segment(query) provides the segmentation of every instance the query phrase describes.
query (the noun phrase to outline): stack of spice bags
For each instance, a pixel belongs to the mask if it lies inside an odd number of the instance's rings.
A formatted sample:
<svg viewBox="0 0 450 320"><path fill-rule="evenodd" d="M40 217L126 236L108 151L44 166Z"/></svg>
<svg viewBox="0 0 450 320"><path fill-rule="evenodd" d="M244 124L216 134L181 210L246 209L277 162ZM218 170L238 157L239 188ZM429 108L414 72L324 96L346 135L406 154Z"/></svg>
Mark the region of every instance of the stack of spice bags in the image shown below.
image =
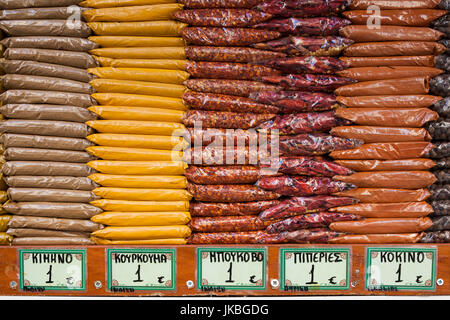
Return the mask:
<svg viewBox="0 0 450 320"><path fill-rule="evenodd" d="M448 12L444 10L437 10L426 6L423 1L424 7L410 9L408 2L396 1L365 1L353 0L349 7L350 11L342 13L354 23L340 30L340 34L356 42L345 50L343 59L352 67L337 73L355 79L358 83L344 86L334 91L343 107L336 110L336 114L342 118L352 121L352 125L333 128L330 132L335 136L365 140L365 144L352 150L336 151L330 154L336 163L357 172L348 176L335 176L334 180L355 184L357 189L341 192L337 195L354 197L359 200L358 204L329 209L335 212L357 214L363 219L356 221L335 222L330 225L331 230L347 234L329 241L333 243L413 243L419 241L425 231L434 224L428 216L433 212L432 206L424 201L431 195L427 188L436 181L436 177L429 171L436 163L425 156L433 148L432 137L424 127L427 123L437 120L438 114L428 108L443 98L430 94L430 80L444 72L435 67L435 55L445 51L445 47L437 42L444 34L428 27L432 21ZM366 10L370 4L380 7L379 26L369 26L370 15Z"/></svg>
<svg viewBox="0 0 450 320"><path fill-rule="evenodd" d="M184 83L191 91L183 94L183 100L191 109L184 118L184 123L189 129L188 140L192 147L184 153L186 161L191 164L185 173L189 181L188 189L197 201L191 203L192 220L190 226L194 233L189 242L194 244L215 243L247 243L324 242L338 234L325 228L332 221L354 219L354 215L329 213L325 211L330 207L354 203L353 199L346 197L333 197L328 194L353 188L350 184L332 181L330 177L337 174L350 174L352 171L315 156L359 146L362 141L330 137L326 132L342 122L330 110L337 105L335 97L329 92L342 85L355 82L351 79L335 76L334 72L344 69L346 64L331 56L336 55L352 42L335 36L341 26L348 24L347 20L332 16L345 7L345 1L317 1L306 5L299 0L286 6L285 1L271 1L257 5L252 1L226 1L215 3L192 0L183 2L188 9L175 13L176 18L191 25L181 33L189 45L185 51L190 60L187 69L192 78ZM279 138L281 158L272 150ZM288 57L302 54L310 57ZM243 145L235 146L240 139Z"/></svg>
<svg viewBox="0 0 450 320"><path fill-rule="evenodd" d="M93 131L83 122L97 117L86 109L94 103L89 94L94 90L88 83L92 78L85 69L96 65L96 61L86 52L97 45L85 38L91 33L85 22L80 20L81 12L76 0L38 0L16 1L1 0L0 5L0 29L9 37L2 40L2 44L6 49L1 64L4 74L1 78L2 88L6 90L0 97L2 104L0 111L6 119L0 123L1 141L5 149L4 155L6 162L2 168L6 183L9 187L7 194L9 199L3 208L13 216L8 223L7 234L13 236L12 244L20 245L27 244L94 244L89 238L90 232L101 229L102 225L88 220L94 215L102 211L87 203L97 198L91 191L97 186L87 176L94 171L85 164L94 158L83 150L91 144L84 138Z"/></svg>
<svg viewBox="0 0 450 320"><path fill-rule="evenodd" d="M186 180L183 175L187 165L181 161L183 152L172 149L182 150L184 125L180 122L186 108L180 98L186 89L182 84L190 75L180 69L184 69L184 42L178 35L185 24L171 20L171 14L183 7L179 4L144 0L123 1L101 0L87 0L80 4L94 9L84 11L83 15L96 35L89 39L102 46L89 52L101 63L101 67L87 69L98 78L90 82L97 92L91 96L100 104L89 109L101 118L86 123L98 132L87 138L98 145L86 149L90 154L100 158L87 164L97 172L89 177L101 186L92 191L102 199L90 203L106 212L92 217L92 221L108 225L103 229L92 233L91 238L97 244L184 244L191 231L186 225L190 221L189 206L190 194L185 190Z"/></svg>

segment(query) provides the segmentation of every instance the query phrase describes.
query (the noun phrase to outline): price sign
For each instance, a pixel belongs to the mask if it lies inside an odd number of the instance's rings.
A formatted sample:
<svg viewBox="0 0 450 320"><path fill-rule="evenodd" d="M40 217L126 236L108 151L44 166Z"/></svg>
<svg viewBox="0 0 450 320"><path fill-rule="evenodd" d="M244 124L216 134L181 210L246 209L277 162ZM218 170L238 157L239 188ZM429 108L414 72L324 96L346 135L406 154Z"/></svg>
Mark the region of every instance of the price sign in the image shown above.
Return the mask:
<svg viewBox="0 0 450 320"><path fill-rule="evenodd" d="M108 290L112 292L132 292L136 290L175 290L175 267L176 265L174 249L142 249L106 249L107 261L107 278Z"/></svg>
<svg viewBox="0 0 450 320"><path fill-rule="evenodd" d="M204 291L223 291L229 289L235 289L266 290L266 262L267 253L266 248L197 248L197 289Z"/></svg>
<svg viewBox="0 0 450 320"><path fill-rule="evenodd" d="M367 248L366 255L366 289L374 291L393 291L409 289L424 290L435 290L436 258L437 253L435 248Z"/></svg>
<svg viewBox="0 0 450 320"><path fill-rule="evenodd" d="M86 289L86 250L58 249L19 249L19 268L20 290L31 292L42 292L48 290L72 290L81 291Z"/></svg>
<svg viewBox="0 0 450 320"><path fill-rule="evenodd" d="M350 281L349 277L350 271L350 249L344 248L285 248L280 249L280 277L281 281L280 286L280 290L289 291L330 290L348 290Z"/></svg>

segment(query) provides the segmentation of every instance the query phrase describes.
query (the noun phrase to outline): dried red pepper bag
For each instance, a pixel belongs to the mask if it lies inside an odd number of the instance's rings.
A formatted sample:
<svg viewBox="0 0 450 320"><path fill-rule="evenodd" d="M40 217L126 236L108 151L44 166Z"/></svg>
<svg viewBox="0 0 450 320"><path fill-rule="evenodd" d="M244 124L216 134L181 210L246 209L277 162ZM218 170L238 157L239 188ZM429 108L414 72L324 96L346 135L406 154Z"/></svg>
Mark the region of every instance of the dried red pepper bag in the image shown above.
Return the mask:
<svg viewBox="0 0 450 320"><path fill-rule="evenodd" d="M329 243L336 244L396 244L417 243L422 237L422 233L403 233L399 234L348 234L339 236L329 240Z"/></svg>
<svg viewBox="0 0 450 320"><path fill-rule="evenodd" d="M241 244L282 243L286 243L290 241L281 234L269 234L264 231L248 231L246 232L226 232L204 233L193 233L188 240L188 244Z"/></svg>
<svg viewBox="0 0 450 320"><path fill-rule="evenodd" d="M344 50L354 43L352 40L346 38L334 36L318 37L311 37L291 36L265 42L256 43L252 45L255 48L266 50L270 50L285 53L291 56L337 56Z"/></svg>
<svg viewBox="0 0 450 320"><path fill-rule="evenodd" d="M245 97L233 96L221 94L202 92L188 91L183 94L182 99L185 104L192 109L196 109L212 111L231 112L269 114L278 113L278 107L257 103L253 100Z"/></svg>
<svg viewBox="0 0 450 320"><path fill-rule="evenodd" d="M358 81L368 81L379 80L394 79L416 77L428 77L432 78L444 72L443 70L437 68L427 67L405 66L391 66L389 67L367 67L351 68L340 71L336 71L337 75L354 79Z"/></svg>
<svg viewBox="0 0 450 320"><path fill-rule="evenodd" d="M368 126L341 126L339 127L335 127L331 129L330 134L340 137L346 138L361 139L367 143L390 142L399 142L422 141L431 141L431 136L425 128L400 128L390 127Z"/></svg>
<svg viewBox="0 0 450 320"><path fill-rule="evenodd" d="M425 27L429 26L432 21L448 13L446 10L426 9L394 9L392 10L382 10L377 14L376 18L382 26L390 25L395 26ZM373 17L372 13L365 10L356 10L352 11L347 11L342 13L344 17L350 20L353 24L360 25L366 25L369 19Z"/></svg>
<svg viewBox="0 0 450 320"><path fill-rule="evenodd" d="M347 57L378 57L401 56L415 56L438 55L446 52L445 46L437 42L431 41L385 41L383 42L371 42L357 43L353 44L344 50L343 55Z"/></svg>
<svg viewBox="0 0 450 320"><path fill-rule="evenodd" d="M406 0L398 0L394 1L390 0L352 0L349 5L349 9L354 10L368 9L370 5L376 6L382 9L431 9L436 8L440 4L441 0L412 0L414 1Z"/></svg>
<svg viewBox="0 0 450 320"><path fill-rule="evenodd" d="M336 152L349 149L357 148L363 145L363 140L335 137L330 135L317 133L315 134L301 134L293 136L281 136L279 140L279 149L281 154L286 155L298 155L302 156L315 155L322 155L331 152Z"/></svg>
<svg viewBox="0 0 450 320"><path fill-rule="evenodd" d="M241 165L241 166L228 165L226 166L206 166L202 167L198 166L189 166L185 173L186 178L191 182L198 184L217 184L215 185L224 184L253 184L260 178L264 176L276 175L277 174L269 170L260 169L256 166Z"/></svg>
<svg viewBox="0 0 450 320"><path fill-rule="evenodd" d="M230 28L208 27L187 27L182 30L181 35L188 44L214 46L248 46L256 43L279 38L281 34L275 31L241 28Z"/></svg>
<svg viewBox="0 0 450 320"><path fill-rule="evenodd" d="M304 244L313 243L328 243L332 239L343 234L339 232L331 231L326 228L314 228L312 229L302 229L294 231L288 232L276 233L271 235L278 235L279 237L286 238L288 242L299 243L306 243Z"/></svg>
<svg viewBox="0 0 450 320"><path fill-rule="evenodd" d="M425 95L378 95L376 96L366 96L348 97L340 96L336 98L336 101L341 104L350 108L354 107L357 108L426 108L438 103L443 100L441 96ZM432 110L439 112L438 110L434 109Z"/></svg>
<svg viewBox="0 0 450 320"><path fill-rule="evenodd" d="M361 203L381 203L406 202L410 202L423 201L429 198L431 194L427 189L419 189L415 190L403 189L370 188L355 188L357 189L350 190L334 193L335 196L347 197L351 197L357 199Z"/></svg>
<svg viewBox="0 0 450 320"><path fill-rule="evenodd" d="M186 64L186 70L193 78L212 79L220 79L243 80L252 80L266 76L270 76L281 75L281 71L261 65L226 62L202 62L188 61Z"/></svg>
<svg viewBox="0 0 450 320"><path fill-rule="evenodd" d="M190 203L190 213L192 217L204 217L231 216L256 215L263 211L275 206L279 203L279 200L269 200L267 201L246 202L236 203L224 203L202 202L194 202L196 201Z"/></svg>
<svg viewBox="0 0 450 320"><path fill-rule="evenodd" d="M336 35L342 27L348 26L351 22L349 20L337 17L318 17L314 18L297 18L275 19L255 25L254 28L260 28L275 31L285 34L311 36L325 36Z"/></svg>
<svg viewBox="0 0 450 320"><path fill-rule="evenodd" d="M350 25L340 27L339 34L342 36L353 40L356 42L367 42L390 41L436 41L444 38L444 33L427 27L416 27L394 26L381 25L379 28L371 28L371 26L361 25Z"/></svg>
<svg viewBox="0 0 450 320"><path fill-rule="evenodd" d="M264 135L253 130L231 129L224 129L210 128L206 129L188 128L187 129L183 136L188 143L194 146L206 146L212 143L221 147L224 147L228 145L235 146L239 145L246 146L262 145L271 141L270 140L271 136Z"/></svg>
<svg viewBox="0 0 450 320"><path fill-rule="evenodd" d="M203 128L209 128L240 129L247 129L252 128L264 123L277 115L273 114L263 114L245 113L225 112L194 110L190 110L185 113L182 120L185 126L189 127L193 127L200 122Z"/></svg>
<svg viewBox="0 0 450 320"><path fill-rule="evenodd" d="M320 91L331 92L336 89L342 87L342 86L347 87L346 85L354 84L357 81L349 78L329 75L305 74L298 75L296 74L287 74L289 75L275 76L263 76L262 81L281 86L287 90L297 90Z"/></svg>
<svg viewBox="0 0 450 320"><path fill-rule="evenodd" d="M428 142L396 142L394 143L369 143L353 149L334 151L330 153L330 157L337 159L360 160L370 159L383 160L394 160L415 158L419 158L425 155L433 148L433 144Z"/></svg>
<svg viewBox="0 0 450 320"><path fill-rule="evenodd" d="M327 132L332 128L339 125L346 125L351 124L351 121L336 117L334 111L328 111L324 112L299 113L277 116L263 123L258 126L259 130L263 132L271 132L271 130L278 130L279 134L296 134L318 132Z"/></svg>
<svg viewBox="0 0 450 320"><path fill-rule="evenodd" d="M334 176L333 179L356 185L357 187L374 188L391 188L412 189L425 188L437 181L436 177L431 172L425 171L376 171L374 172L359 172L346 176Z"/></svg>
<svg viewBox="0 0 450 320"><path fill-rule="evenodd" d="M278 69L286 73L302 73L325 74L334 74L337 72L348 68L348 64L340 59L332 57L323 57L306 56L302 57L292 57L277 59L267 60L260 63L268 67Z"/></svg>
<svg viewBox="0 0 450 320"><path fill-rule="evenodd" d="M278 193L262 189L257 186L251 185L198 185L190 183L188 185L188 192L192 194L196 201L215 202L243 202L278 199L281 196Z"/></svg>
<svg viewBox="0 0 450 320"><path fill-rule="evenodd" d="M266 209L259 214L259 218L262 220L271 220L271 221L314 212L325 210L333 207L350 205L357 203L356 199L349 197L326 196L320 195L319 196L297 197L288 198Z"/></svg>
<svg viewBox="0 0 450 320"><path fill-rule="evenodd" d="M250 94L249 98L263 104L270 104L279 107L279 112L289 114L298 112L317 111L325 111L333 109L339 106L336 100L336 96L334 94L322 93L315 93L299 91L261 91L257 92L254 92Z"/></svg>
<svg viewBox="0 0 450 320"><path fill-rule="evenodd" d="M433 209L431 205L425 202L398 202L394 203L361 203L340 207L329 208L329 211L334 212L346 213L350 213L357 214L364 217L419 217L426 216L432 213Z"/></svg>
<svg viewBox="0 0 450 320"><path fill-rule="evenodd" d="M257 216L253 216L232 216L210 217L193 217L188 225L193 232L234 232L253 231L264 230L270 223L260 220Z"/></svg>
<svg viewBox="0 0 450 320"><path fill-rule="evenodd" d="M388 108L383 109L377 108L337 108L335 111L336 116L353 122L359 125L394 127L421 127L431 121L438 119L439 115L435 112L427 108L394 108L396 109Z"/></svg>
<svg viewBox="0 0 450 320"><path fill-rule="evenodd" d="M364 171L387 171L392 173L392 175L396 175L396 171L416 170L414 171L422 170L426 170L430 169L434 167L436 163L432 159L418 158L413 159L393 160L335 160L334 162L338 164L351 169L359 172Z"/></svg>
<svg viewBox="0 0 450 320"><path fill-rule="evenodd" d="M413 233L427 230L433 224L430 218L426 217L422 217L418 218L390 218L386 219L382 218L372 218L356 221L344 221L334 222L329 225L329 228L334 231L361 234L406 233Z"/></svg>
<svg viewBox="0 0 450 320"><path fill-rule="evenodd" d="M260 3L260 0L179 0L178 2L182 4L187 8L193 9L212 8L245 8L249 9L252 8Z"/></svg>
<svg viewBox="0 0 450 320"><path fill-rule="evenodd" d="M361 218L354 214L339 213L327 212L320 212L316 213L301 215L288 218L281 221L276 222L267 226L266 231L269 233L278 233L288 231L294 231L300 229L305 229L326 227L333 222L342 221L349 221L358 220Z"/></svg>
<svg viewBox="0 0 450 320"><path fill-rule="evenodd" d="M271 85L256 81L236 80L210 79L188 79L182 83L190 90L204 93L211 93L244 97L248 97L251 93L259 91L275 91L283 89L281 86L277 86ZM227 111L226 109L221 111Z"/></svg>
<svg viewBox="0 0 450 320"><path fill-rule="evenodd" d="M332 177L336 175L348 175L353 173L353 171L334 162L317 159L313 157L280 157L271 160L267 163L264 159L260 164L261 168L277 168L277 172L292 175L323 176Z"/></svg>
<svg viewBox="0 0 450 320"><path fill-rule="evenodd" d="M427 55L425 56L399 56L377 57L341 57L340 59L348 63L352 67L366 67L389 66L416 66L435 67L435 56L431 55Z"/></svg>
<svg viewBox="0 0 450 320"><path fill-rule="evenodd" d="M172 17L177 20L193 26L206 27L247 27L255 24L260 23L272 18L272 14L254 10L244 9L226 9L222 8L220 9L204 9L182 10L177 11L172 14Z"/></svg>
<svg viewBox="0 0 450 320"><path fill-rule="evenodd" d="M263 177L258 180L255 185L261 188L281 195L290 196L328 195L338 192L355 188L356 186L345 182L335 181L328 177L314 177L292 176L282 176L278 177Z"/></svg>
<svg viewBox="0 0 450 320"><path fill-rule="evenodd" d="M310 0L306 1L298 0L272 0L263 2L257 5L255 9L268 13L282 17L318 17L323 16L336 15L343 11L348 5L350 1L346 0Z"/></svg>
<svg viewBox="0 0 450 320"><path fill-rule="evenodd" d="M189 46L185 48L186 57L190 60L197 61L231 62L258 62L273 59L278 59L287 57L285 53L257 49L246 47L224 47L202 46Z"/></svg>

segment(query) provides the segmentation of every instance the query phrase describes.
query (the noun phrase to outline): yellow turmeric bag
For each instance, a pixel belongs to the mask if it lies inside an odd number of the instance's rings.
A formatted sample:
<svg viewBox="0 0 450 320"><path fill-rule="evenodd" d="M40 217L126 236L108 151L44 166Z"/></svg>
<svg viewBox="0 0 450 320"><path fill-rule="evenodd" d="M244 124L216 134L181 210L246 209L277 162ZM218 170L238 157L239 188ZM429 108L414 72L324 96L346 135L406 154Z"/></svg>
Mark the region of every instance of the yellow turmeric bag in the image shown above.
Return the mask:
<svg viewBox="0 0 450 320"><path fill-rule="evenodd" d="M91 95L98 103L102 105L125 106L143 107L168 109L179 110L187 110L187 106L182 102L182 99L178 98L144 95L140 95L120 93L95 93Z"/></svg>
<svg viewBox="0 0 450 320"><path fill-rule="evenodd" d="M141 240L113 240L103 239L95 237L90 238L95 244L100 245L183 245L187 243L187 240L184 238L159 239Z"/></svg>
<svg viewBox="0 0 450 320"><path fill-rule="evenodd" d="M112 59L112 58L93 56L99 62L101 66L106 67L118 67L141 68L153 68L160 69L181 70L185 71L186 69L187 60L169 59Z"/></svg>
<svg viewBox="0 0 450 320"><path fill-rule="evenodd" d="M188 24L170 20L166 20L162 21L154 21L132 22L90 22L86 24L92 29L95 34L105 36L172 36L176 37L181 35L181 32Z"/></svg>
<svg viewBox="0 0 450 320"><path fill-rule="evenodd" d="M102 173L109 174L134 175L183 175L187 166L187 164L181 161L119 161L99 160L95 160L87 163L88 166Z"/></svg>
<svg viewBox="0 0 450 320"><path fill-rule="evenodd" d="M11 243L13 239L13 237L3 232L0 232L0 245L7 245L11 244Z"/></svg>
<svg viewBox="0 0 450 320"><path fill-rule="evenodd" d="M183 225L176 225L174 226L155 226L121 227L107 227L101 230L94 231L91 235L95 237L104 238L114 240L142 240L153 239L176 238L185 238L189 237L191 233L191 229L187 226Z"/></svg>
<svg viewBox="0 0 450 320"><path fill-rule="evenodd" d="M184 111L174 110L169 109L151 108L140 107L118 106L101 105L99 106L92 106L87 109L93 112L100 116L100 118L107 120L128 120L151 121L155 121L174 122L181 123L185 113Z"/></svg>
<svg viewBox="0 0 450 320"><path fill-rule="evenodd" d="M121 200L101 199L99 200L95 200L90 202L90 204L106 211L112 211L123 212L127 211L134 212L161 212L184 211L189 211L189 201L131 201Z"/></svg>
<svg viewBox="0 0 450 320"><path fill-rule="evenodd" d="M112 58L119 59L127 58L128 59L186 59L185 51L184 47L115 47L113 48L102 48L94 49L90 50L90 54L96 56Z"/></svg>
<svg viewBox="0 0 450 320"><path fill-rule="evenodd" d="M147 149L114 147L100 146L87 147L86 151L92 155L104 160L112 160L135 161L181 161L183 158L183 152L167 150Z"/></svg>
<svg viewBox="0 0 450 320"><path fill-rule="evenodd" d="M161 83L140 81L123 80L105 79L94 79L88 83L98 92L109 93L123 93L134 94L149 95L167 97L180 98L187 89L182 85Z"/></svg>
<svg viewBox="0 0 450 320"><path fill-rule="evenodd" d="M88 140L102 146L120 147L141 148L167 150L183 150L190 144L181 137L168 136L146 135L137 135L117 134L101 133L99 134L94 134L87 136Z"/></svg>
<svg viewBox="0 0 450 320"><path fill-rule="evenodd" d="M192 197L186 190L182 189L148 189L126 188L100 187L93 190L92 192L103 199L124 200L149 201L190 201Z"/></svg>
<svg viewBox="0 0 450 320"><path fill-rule="evenodd" d="M185 131L184 125L180 123L170 122L144 121L122 120L92 120L85 123L99 132L114 133L134 134L165 135L182 135Z"/></svg>
<svg viewBox="0 0 450 320"><path fill-rule="evenodd" d="M6 202L8 198L7 197L7 192L5 191L0 191L0 203L2 203ZM3 177L1 176L0 176L1 179Z"/></svg>
<svg viewBox="0 0 450 320"><path fill-rule="evenodd" d="M158 69L136 68L124 68L102 67L98 68L92 68L88 69L88 72L95 75L100 78L114 79L121 80L131 80L142 81L157 82L177 84L181 84L190 77L188 72L178 70Z"/></svg>
<svg viewBox="0 0 450 320"><path fill-rule="evenodd" d="M123 7L119 9L115 8L100 8L83 11L82 14L86 21L91 22L105 21L112 22L135 21L147 21L170 20L172 13L183 9L183 5L176 3L170 3L168 4L159 4L151 5L133 6Z"/></svg>
<svg viewBox="0 0 450 320"><path fill-rule="evenodd" d="M5 232L8 228L8 224L12 217L11 215L0 215L0 232Z"/></svg>
<svg viewBox="0 0 450 320"><path fill-rule="evenodd" d="M176 189L182 189L187 187L187 181L186 177L182 176L158 176L136 175L114 175L108 174L95 173L89 176L89 178L98 184L105 187L139 188L153 188Z"/></svg>
<svg viewBox="0 0 450 320"><path fill-rule="evenodd" d="M79 5L84 7L95 8L100 8L121 7L131 6L148 5L168 3L176 3L176 0L85 0L81 2L80 1Z"/></svg>
<svg viewBox="0 0 450 320"><path fill-rule="evenodd" d="M160 37L132 36L92 36L87 39L96 43L104 48L111 47L117 48L124 47L185 47L186 45L185 41L180 37Z"/></svg>
<svg viewBox="0 0 450 320"><path fill-rule="evenodd" d="M190 212L103 212L103 213L96 215L91 218L91 221L110 226L148 226L171 225L186 225L190 220Z"/></svg>

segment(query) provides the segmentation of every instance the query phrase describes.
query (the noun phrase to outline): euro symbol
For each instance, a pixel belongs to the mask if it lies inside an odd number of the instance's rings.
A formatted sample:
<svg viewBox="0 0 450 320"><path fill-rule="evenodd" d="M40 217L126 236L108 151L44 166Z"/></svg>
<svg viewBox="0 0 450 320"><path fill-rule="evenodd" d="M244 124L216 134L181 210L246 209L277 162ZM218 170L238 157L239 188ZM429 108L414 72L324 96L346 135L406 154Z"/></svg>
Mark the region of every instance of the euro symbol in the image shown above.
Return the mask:
<svg viewBox="0 0 450 320"><path fill-rule="evenodd" d="M254 275L253 274L250 278L249 282L251 283L255 283L257 282L253 279L257 276Z"/></svg>
<svg viewBox="0 0 450 320"><path fill-rule="evenodd" d="M164 276L160 276L162 277L158 277L158 283L163 283L163 280Z"/></svg>
<svg viewBox="0 0 450 320"><path fill-rule="evenodd" d="M423 277L420 275L416 277L416 283L421 283L424 282L419 280Z"/></svg>
<svg viewBox="0 0 450 320"><path fill-rule="evenodd" d="M337 277L335 276L332 277L328 279L328 280L330 284L336 284L338 283L333 280L333 279Z"/></svg>

